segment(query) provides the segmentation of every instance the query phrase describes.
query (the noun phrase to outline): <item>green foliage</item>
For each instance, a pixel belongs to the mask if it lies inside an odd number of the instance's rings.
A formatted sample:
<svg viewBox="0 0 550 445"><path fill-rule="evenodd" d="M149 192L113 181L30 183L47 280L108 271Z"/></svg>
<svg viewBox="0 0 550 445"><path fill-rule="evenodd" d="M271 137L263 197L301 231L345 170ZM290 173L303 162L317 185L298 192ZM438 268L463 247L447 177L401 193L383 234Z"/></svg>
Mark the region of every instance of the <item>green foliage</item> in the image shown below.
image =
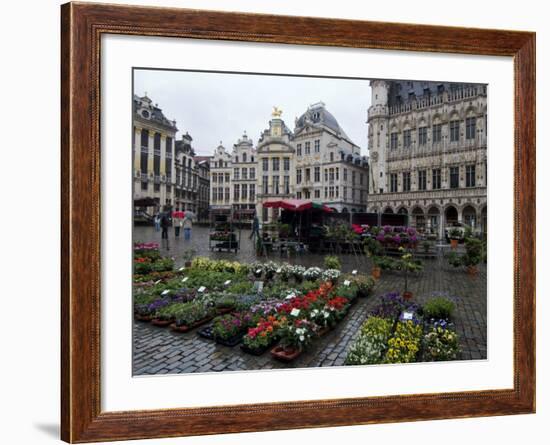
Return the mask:
<svg viewBox="0 0 550 445"><path fill-rule="evenodd" d="M451 317L453 310L454 312L455 305L452 301L444 297L436 297L428 300L423 306L423 313L424 317L428 319L443 320L447 320Z"/></svg>
<svg viewBox="0 0 550 445"><path fill-rule="evenodd" d="M368 237L364 239L363 243L365 251L369 257L375 257L379 256L383 254L383 248L380 242L375 239L375 238Z"/></svg>
<svg viewBox="0 0 550 445"><path fill-rule="evenodd" d="M325 256L324 259L324 267L327 269L334 269L341 270L341 263L338 257L336 256Z"/></svg>
<svg viewBox="0 0 550 445"><path fill-rule="evenodd" d="M452 251L446 255L446 258L449 264L455 268L459 267L463 265L462 257L454 251Z"/></svg>
<svg viewBox="0 0 550 445"><path fill-rule="evenodd" d="M483 253L483 242L479 239L471 237L465 239L465 246L466 252L463 258L463 262L465 266L475 266L481 262Z"/></svg>
<svg viewBox="0 0 550 445"><path fill-rule="evenodd" d="M215 308L205 301L198 300L186 303L183 303L178 312L176 319L176 326L191 326L197 322L197 321L205 319L214 315L215 313Z"/></svg>
<svg viewBox="0 0 550 445"><path fill-rule="evenodd" d="M229 293L239 295L246 295L252 293L254 286L253 282L249 281L241 281L230 284L230 285L227 290Z"/></svg>

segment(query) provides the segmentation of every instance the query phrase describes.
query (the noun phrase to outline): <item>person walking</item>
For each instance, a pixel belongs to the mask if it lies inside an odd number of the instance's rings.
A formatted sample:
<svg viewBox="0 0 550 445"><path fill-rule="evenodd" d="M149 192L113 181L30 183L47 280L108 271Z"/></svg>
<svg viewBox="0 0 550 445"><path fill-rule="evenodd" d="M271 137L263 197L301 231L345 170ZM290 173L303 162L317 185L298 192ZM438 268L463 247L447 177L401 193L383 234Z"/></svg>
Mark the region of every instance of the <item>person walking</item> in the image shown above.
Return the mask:
<svg viewBox="0 0 550 445"><path fill-rule="evenodd" d="M192 220L190 216L185 216L184 221L183 219L184 239L186 240L190 240L191 236L192 224Z"/></svg>
<svg viewBox="0 0 550 445"><path fill-rule="evenodd" d="M175 211L173 215L173 222L175 234L175 237L178 238L180 234L180 230L182 225L182 220L180 216L180 212L179 211Z"/></svg>
<svg viewBox="0 0 550 445"><path fill-rule="evenodd" d="M259 231L259 220L256 214L255 213L253 220L252 227L252 231L249 238L251 239L255 236L258 236L258 238L260 234Z"/></svg>
<svg viewBox="0 0 550 445"><path fill-rule="evenodd" d="M154 222L155 230L156 232L160 231L160 221L161 219L159 214L157 212L154 216Z"/></svg>
<svg viewBox="0 0 550 445"><path fill-rule="evenodd" d="M170 220L167 214L165 213L161 216L160 221L160 225L162 229L161 238L164 239L168 239L168 229L170 226Z"/></svg>

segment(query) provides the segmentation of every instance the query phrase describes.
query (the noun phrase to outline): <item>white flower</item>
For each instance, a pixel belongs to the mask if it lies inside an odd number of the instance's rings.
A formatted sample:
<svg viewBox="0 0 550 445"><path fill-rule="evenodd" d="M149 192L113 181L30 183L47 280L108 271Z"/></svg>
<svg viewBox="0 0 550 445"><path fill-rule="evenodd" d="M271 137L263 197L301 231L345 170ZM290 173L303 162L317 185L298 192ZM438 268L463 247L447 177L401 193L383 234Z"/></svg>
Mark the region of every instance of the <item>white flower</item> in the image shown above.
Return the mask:
<svg viewBox="0 0 550 445"><path fill-rule="evenodd" d="M302 343L305 339L305 338L302 334L299 338Z"/></svg>

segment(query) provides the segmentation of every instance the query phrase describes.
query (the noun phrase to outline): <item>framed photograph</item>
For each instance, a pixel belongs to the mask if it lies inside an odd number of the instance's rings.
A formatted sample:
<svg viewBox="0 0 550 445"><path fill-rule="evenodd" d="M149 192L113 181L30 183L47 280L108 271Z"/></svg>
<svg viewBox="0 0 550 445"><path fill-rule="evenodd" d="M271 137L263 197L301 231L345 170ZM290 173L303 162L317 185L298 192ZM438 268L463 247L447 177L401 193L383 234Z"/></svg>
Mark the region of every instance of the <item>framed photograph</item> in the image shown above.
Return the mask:
<svg viewBox="0 0 550 445"><path fill-rule="evenodd" d="M111 5L68 3L62 6L62 439L71 443L531 413L535 408L535 33L524 32Z"/></svg>

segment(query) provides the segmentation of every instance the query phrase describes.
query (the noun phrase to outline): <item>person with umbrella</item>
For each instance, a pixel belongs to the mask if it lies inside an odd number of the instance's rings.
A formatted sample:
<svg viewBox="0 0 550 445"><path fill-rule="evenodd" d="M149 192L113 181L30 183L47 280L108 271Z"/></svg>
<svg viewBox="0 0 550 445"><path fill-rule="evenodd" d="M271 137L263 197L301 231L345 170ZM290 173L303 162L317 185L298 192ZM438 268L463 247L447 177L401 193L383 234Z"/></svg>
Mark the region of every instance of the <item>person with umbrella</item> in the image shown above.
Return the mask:
<svg viewBox="0 0 550 445"><path fill-rule="evenodd" d="M185 218L183 219L184 239L186 240L190 240L191 236L192 223L192 219L193 213L189 211L185 211Z"/></svg>

